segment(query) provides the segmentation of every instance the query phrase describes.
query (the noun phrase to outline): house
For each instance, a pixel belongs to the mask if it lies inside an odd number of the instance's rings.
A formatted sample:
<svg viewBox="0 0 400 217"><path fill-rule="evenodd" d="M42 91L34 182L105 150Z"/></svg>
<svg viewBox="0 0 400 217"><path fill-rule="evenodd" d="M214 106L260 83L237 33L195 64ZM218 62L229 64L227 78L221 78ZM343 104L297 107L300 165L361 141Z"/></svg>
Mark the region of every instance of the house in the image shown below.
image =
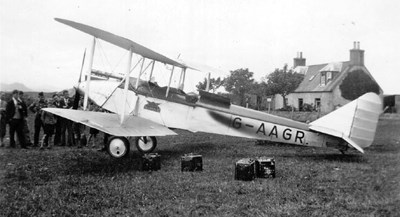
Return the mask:
<svg viewBox="0 0 400 217"><path fill-rule="evenodd" d="M400 114L400 95L396 94L397 95L387 95L383 97L383 102L384 112L387 113L395 113Z"/></svg>
<svg viewBox="0 0 400 217"><path fill-rule="evenodd" d="M306 65L306 60L300 51L294 60L293 71L304 74L304 79L293 93L289 94L286 99L287 104L296 108L296 110L301 110L306 103L312 106L323 114L326 114L347 103L357 98L367 92L374 92L380 95L384 93L364 64L364 50L360 50L360 42L354 42L354 47L350 51L350 61L334 62L312 65ZM275 109L283 108L283 98L279 95L275 95Z"/></svg>

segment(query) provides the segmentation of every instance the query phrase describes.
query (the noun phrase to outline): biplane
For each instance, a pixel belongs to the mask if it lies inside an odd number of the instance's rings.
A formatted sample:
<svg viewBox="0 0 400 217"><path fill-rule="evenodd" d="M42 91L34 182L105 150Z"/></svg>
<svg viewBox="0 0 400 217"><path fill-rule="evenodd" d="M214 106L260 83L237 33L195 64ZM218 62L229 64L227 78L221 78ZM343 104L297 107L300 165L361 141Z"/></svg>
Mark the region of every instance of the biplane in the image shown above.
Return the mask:
<svg viewBox="0 0 400 217"><path fill-rule="evenodd" d="M350 147L354 148L363 153L365 148L372 144L382 107L380 97L373 93L367 93L357 99L311 123L303 123L242 107L232 104L229 98L201 90L195 94L188 94L183 91L187 69L197 71L212 72L212 67L201 66L165 56L128 39L94 27L68 20L55 18L59 22L93 36L93 42L89 57L89 66L84 81L79 81L75 87L77 92L84 95L83 110L77 110L50 108L43 109L57 115L99 130L111 135L106 146L107 151L112 157L119 158L126 157L130 150L129 138L133 137L136 146L139 152L144 153L152 152L156 148L158 136L176 135L175 129L183 129L194 133L201 132L293 144L302 146L329 147L338 149L343 153ZM102 40L128 51L129 55L125 72L123 76L92 69L95 46L96 40ZM170 65L168 86L160 86L151 80L155 63ZM110 113L86 111L89 99ZM133 53L142 57L134 66L140 66L136 76L131 76ZM171 84L171 79L177 68L181 70L178 84L174 88ZM151 71L148 79L142 76L145 70ZM145 59L150 61L149 65L144 66ZM92 79L93 75L103 79Z"/></svg>

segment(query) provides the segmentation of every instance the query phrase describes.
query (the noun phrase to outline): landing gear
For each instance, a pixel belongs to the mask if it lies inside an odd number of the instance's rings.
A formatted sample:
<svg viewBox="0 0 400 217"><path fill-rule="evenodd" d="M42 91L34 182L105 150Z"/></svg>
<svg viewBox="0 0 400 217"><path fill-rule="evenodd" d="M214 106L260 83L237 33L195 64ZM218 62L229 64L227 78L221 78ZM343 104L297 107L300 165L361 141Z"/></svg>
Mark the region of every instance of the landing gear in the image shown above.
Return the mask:
<svg viewBox="0 0 400 217"><path fill-rule="evenodd" d="M139 152L144 153L149 153L153 151L156 147L157 146L157 142L156 137L152 136L145 136L143 137L137 137L135 138L135 142L136 148L137 148Z"/></svg>
<svg viewBox="0 0 400 217"><path fill-rule="evenodd" d="M112 157L117 158L122 158L128 156L128 155L130 148L129 142L127 138L123 137L118 137L114 136L110 138L107 144L107 151Z"/></svg>

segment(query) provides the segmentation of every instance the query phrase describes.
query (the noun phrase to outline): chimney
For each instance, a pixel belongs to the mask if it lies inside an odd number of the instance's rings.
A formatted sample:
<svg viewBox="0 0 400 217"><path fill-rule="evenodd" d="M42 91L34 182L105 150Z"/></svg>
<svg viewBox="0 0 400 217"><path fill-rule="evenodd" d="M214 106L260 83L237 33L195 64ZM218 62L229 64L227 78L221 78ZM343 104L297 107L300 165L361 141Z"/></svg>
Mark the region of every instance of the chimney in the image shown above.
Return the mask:
<svg viewBox="0 0 400 217"><path fill-rule="evenodd" d="M351 65L364 66L364 50L361 50L360 47L360 42L354 42L354 46L353 49L350 50L350 63Z"/></svg>
<svg viewBox="0 0 400 217"><path fill-rule="evenodd" d="M298 66L305 66L306 64L306 59L302 57L302 52L297 52L297 56L298 57L294 58L293 68L296 68Z"/></svg>

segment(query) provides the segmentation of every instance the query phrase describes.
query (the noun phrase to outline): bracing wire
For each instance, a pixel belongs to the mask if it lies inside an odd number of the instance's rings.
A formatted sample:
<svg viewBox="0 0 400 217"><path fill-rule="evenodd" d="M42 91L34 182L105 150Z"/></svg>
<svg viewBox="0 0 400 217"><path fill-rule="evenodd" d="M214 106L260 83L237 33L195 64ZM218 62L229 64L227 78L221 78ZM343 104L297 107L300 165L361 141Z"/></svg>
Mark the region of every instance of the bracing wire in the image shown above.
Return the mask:
<svg viewBox="0 0 400 217"><path fill-rule="evenodd" d="M98 46L101 51L102 57L104 57L108 64L111 71L109 72L111 73L115 72L116 68L119 66L122 61L122 59L124 59L127 53L125 51L124 53L113 67L107 56L105 51L104 50L104 49L101 44L99 40Z"/></svg>

